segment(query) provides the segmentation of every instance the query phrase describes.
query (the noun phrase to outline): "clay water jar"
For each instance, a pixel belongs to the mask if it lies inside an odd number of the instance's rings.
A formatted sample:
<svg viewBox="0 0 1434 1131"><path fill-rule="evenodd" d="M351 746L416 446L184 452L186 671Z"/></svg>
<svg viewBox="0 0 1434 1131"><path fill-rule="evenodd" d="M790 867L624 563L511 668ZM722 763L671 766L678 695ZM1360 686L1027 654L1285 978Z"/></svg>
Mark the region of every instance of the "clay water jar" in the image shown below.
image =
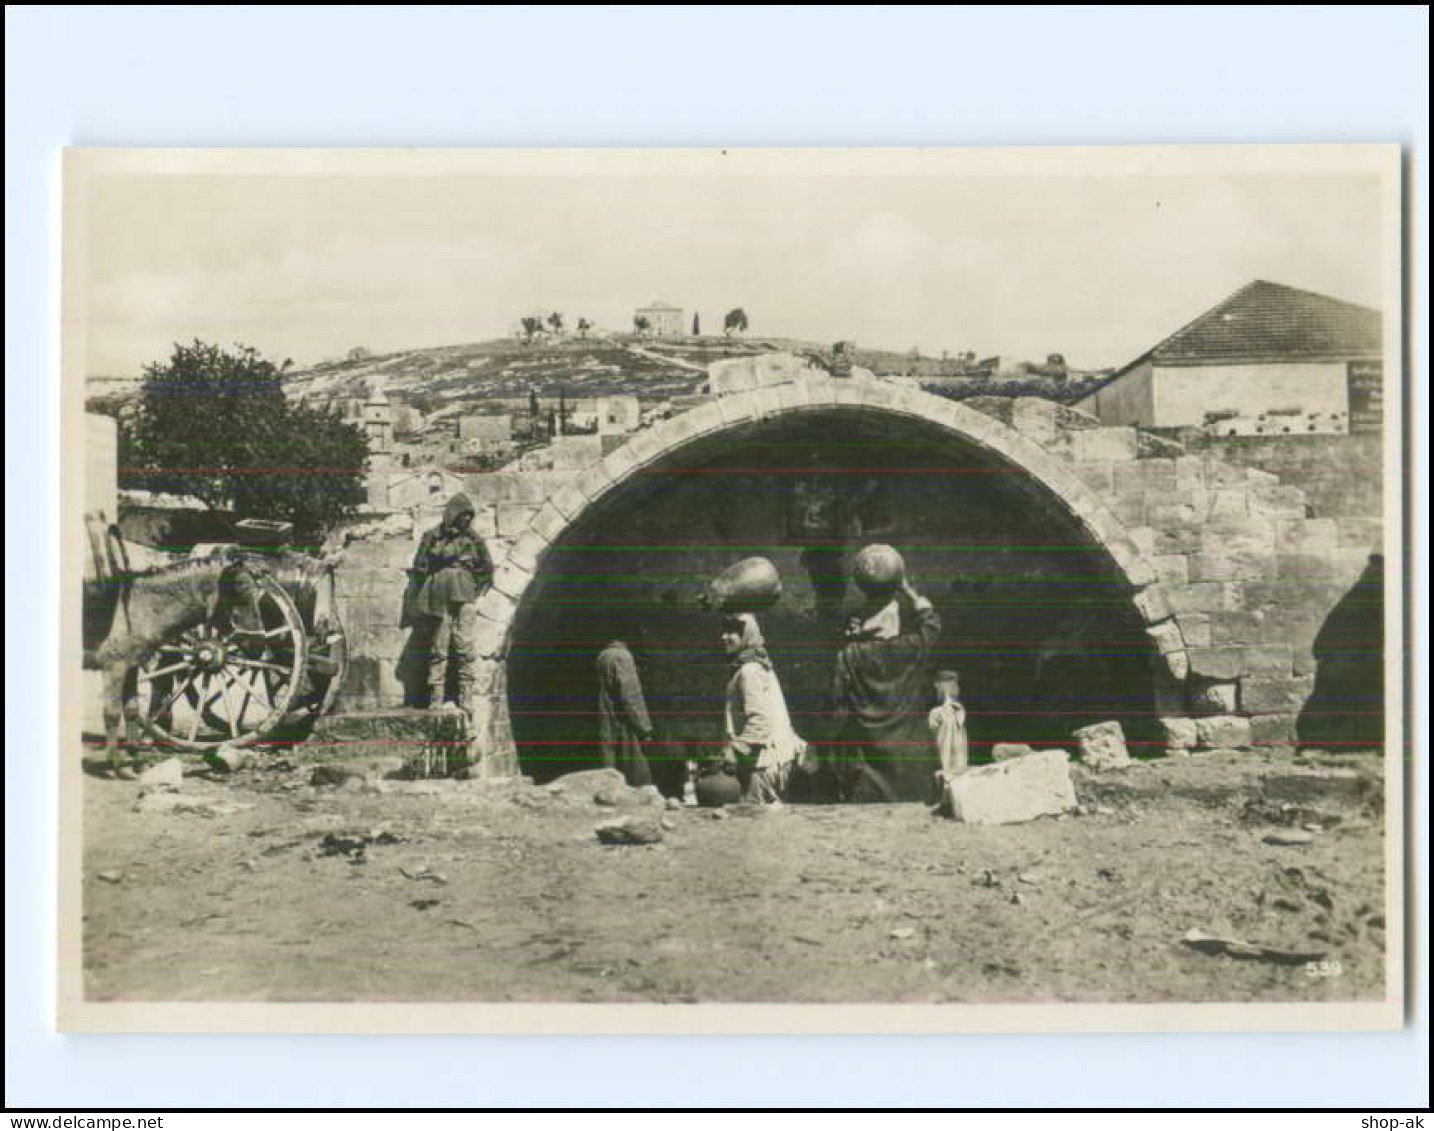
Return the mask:
<svg viewBox="0 0 1434 1131"><path fill-rule="evenodd" d="M722 612L754 612L771 608L780 599L782 588L780 577L774 564L766 557L750 557L737 562L723 570L708 586L704 598L705 604Z"/></svg>
<svg viewBox="0 0 1434 1131"><path fill-rule="evenodd" d="M852 568L853 580L859 589L870 596L889 596L899 589L904 578L904 562L899 552L889 545L881 544L872 544L865 547L855 555Z"/></svg>
<svg viewBox="0 0 1434 1131"><path fill-rule="evenodd" d="M741 797L741 787L736 777L723 771L698 776L694 786L697 803L701 807L715 808L738 802Z"/></svg>

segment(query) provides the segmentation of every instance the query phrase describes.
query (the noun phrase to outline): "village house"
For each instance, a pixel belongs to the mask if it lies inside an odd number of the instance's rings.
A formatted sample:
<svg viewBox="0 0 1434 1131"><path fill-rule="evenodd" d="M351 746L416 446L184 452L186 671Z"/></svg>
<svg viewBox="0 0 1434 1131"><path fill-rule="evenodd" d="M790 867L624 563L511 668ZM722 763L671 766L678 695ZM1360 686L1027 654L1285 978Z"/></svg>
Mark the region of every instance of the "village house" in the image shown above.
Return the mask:
<svg viewBox="0 0 1434 1131"><path fill-rule="evenodd" d="M1115 372L1109 381L1076 404L1109 425L1137 425L1149 428L1201 427L1216 436L1337 434L1379 429L1382 388L1382 323L1380 311L1276 283L1257 279Z"/></svg>
<svg viewBox="0 0 1434 1131"><path fill-rule="evenodd" d="M654 300L650 305L638 308L635 312L635 318L646 318L648 325L648 332L654 336L665 337L673 337L685 335L684 311L680 308L659 300Z"/></svg>
<svg viewBox="0 0 1434 1131"><path fill-rule="evenodd" d="M510 441L513 433L513 417L508 414L469 414L458 418L458 438L463 441Z"/></svg>
<svg viewBox="0 0 1434 1131"><path fill-rule="evenodd" d="M581 430L591 430L603 435L627 433L638 429L641 419L641 410L638 396L630 394L620 394L602 397L580 399L570 404L568 422Z"/></svg>

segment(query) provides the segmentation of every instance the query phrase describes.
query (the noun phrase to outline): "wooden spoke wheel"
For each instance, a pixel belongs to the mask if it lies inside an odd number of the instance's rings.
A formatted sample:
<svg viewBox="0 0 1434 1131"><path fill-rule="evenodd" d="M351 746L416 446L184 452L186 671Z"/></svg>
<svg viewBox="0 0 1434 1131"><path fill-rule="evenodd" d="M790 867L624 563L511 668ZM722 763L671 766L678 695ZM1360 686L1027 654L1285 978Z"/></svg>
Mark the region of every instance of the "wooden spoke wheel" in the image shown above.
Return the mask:
<svg viewBox="0 0 1434 1131"><path fill-rule="evenodd" d="M348 667L349 655L347 640L341 623L334 619L330 624L318 626L310 636L307 661L308 685L300 705L303 713L316 717L327 714L331 709L342 687Z"/></svg>
<svg viewBox="0 0 1434 1131"><path fill-rule="evenodd" d="M240 617L219 609L204 621L162 642L148 660L133 671L136 715L147 734L164 745L200 751L227 745L243 746L261 740L274 731L309 690L309 636L294 602L278 583L267 577L257 578L251 604Z"/></svg>

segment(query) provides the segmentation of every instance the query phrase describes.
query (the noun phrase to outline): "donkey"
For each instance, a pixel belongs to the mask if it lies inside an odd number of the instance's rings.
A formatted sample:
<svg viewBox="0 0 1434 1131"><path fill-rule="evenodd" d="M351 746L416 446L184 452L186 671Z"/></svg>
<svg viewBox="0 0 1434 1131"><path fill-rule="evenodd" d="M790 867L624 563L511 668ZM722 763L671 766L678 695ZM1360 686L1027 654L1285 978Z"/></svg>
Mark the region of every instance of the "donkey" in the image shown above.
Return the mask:
<svg viewBox="0 0 1434 1131"><path fill-rule="evenodd" d="M103 671L102 703L105 728L105 753L117 775L127 776L127 757L121 749L121 729L127 746L131 737L126 707L127 676L151 658L162 644L218 615L226 616L237 630L257 630L263 627L258 610L259 576L264 573L277 581L294 601L307 630L326 634L335 622L333 572L336 559L316 559L287 551L261 560L228 549L150 571L112 577L106 584L115 607L106 637L96 650L85 652L86 666Z"/></svg>

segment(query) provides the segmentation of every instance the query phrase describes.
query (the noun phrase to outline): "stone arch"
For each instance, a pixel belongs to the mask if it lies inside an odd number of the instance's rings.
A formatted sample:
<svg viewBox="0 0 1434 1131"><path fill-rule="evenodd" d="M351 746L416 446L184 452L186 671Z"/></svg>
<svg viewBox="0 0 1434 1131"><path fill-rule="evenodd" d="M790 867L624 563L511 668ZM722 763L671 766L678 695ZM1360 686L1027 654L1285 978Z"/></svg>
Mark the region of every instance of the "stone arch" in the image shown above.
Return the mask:
<svg viewBox="0 0 1434 1131"><path fill-rule="evenodd" d="M641 473L692 442L770 418L842 410L909 418L937 428L1019 469L1060 504L1104 555L1123 586L1171 680L1182 684L1189 672L1185 635L1177 617L1172 614L1153 564L1102 500L1067 464L1003 423L952 400L873 379L824 377L819 374L726 396L636 434L629 442L580 472L546 501L496 566L492 588L480 599L476 648L483 661L480 666L477 741L485 774L517 773L516 751L509 718L504 664L515 619L526 592L551 546L594 505Z"/></svg>

